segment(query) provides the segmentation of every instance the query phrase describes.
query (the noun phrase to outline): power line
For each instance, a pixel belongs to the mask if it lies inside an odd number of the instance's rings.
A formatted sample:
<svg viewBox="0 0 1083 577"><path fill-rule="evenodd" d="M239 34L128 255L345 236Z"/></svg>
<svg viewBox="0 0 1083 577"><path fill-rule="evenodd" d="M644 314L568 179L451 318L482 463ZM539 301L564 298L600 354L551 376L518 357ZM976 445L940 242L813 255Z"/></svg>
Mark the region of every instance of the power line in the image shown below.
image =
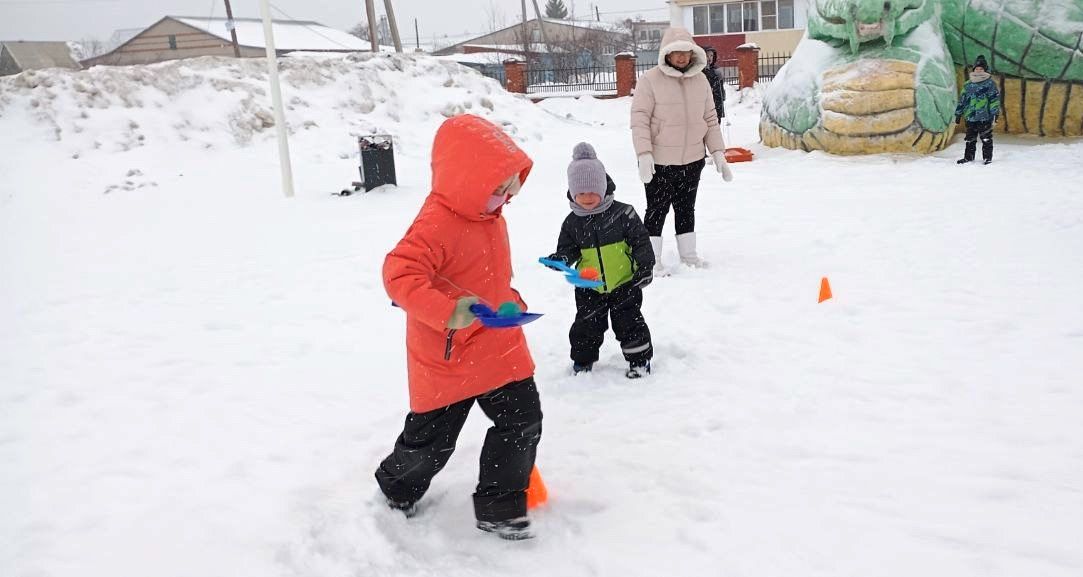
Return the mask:
<svg viewBox="0 0 1083 577"><path fill-rule="evenodd" d="M318 36L319 36L330 42L348 50L356 50L356 49L345 45L323 34L318 30L300 21L294 17L288 14L273 3L269 3L272 9L289 19L294 21Z"/></svg>

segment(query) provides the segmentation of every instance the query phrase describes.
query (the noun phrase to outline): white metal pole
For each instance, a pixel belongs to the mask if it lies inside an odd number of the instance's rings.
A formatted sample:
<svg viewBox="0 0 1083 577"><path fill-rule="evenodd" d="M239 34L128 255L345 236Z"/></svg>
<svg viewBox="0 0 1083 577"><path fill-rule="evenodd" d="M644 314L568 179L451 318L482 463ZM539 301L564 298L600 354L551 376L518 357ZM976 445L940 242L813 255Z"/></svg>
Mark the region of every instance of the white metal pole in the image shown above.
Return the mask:
<svg viewBox="0 0 1083 577"><path fill-rule="evenodd" d="M260 0L260 8L264 29L267 61L276 128L279 146L279 154L283 191L287 198L294 196L292 171L288 141L287 129L282 102L272 24L269 7L269 0Z"/></svg>

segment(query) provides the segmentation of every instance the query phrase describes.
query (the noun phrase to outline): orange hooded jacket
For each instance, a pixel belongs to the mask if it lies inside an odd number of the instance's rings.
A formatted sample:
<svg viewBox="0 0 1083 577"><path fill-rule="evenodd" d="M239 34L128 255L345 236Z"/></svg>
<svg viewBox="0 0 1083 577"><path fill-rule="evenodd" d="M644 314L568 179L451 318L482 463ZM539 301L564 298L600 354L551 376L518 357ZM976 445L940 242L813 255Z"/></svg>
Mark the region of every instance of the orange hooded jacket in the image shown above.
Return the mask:
<svg viewBox="0 0 1083 577"><path fill-rule="evenodd" d="M451 330L446 327L460 297L476 296L494 309L506 301L516 302L526 311L525 302L511 286L512 271L507 227L500 210L486 214L486 204L497 186L516 173L524 182L533 163L504 132L488 121L472 115L461 115L445 121L437 132L432 150L432 189L409 230L385 259L383 270L384 285L391 299L405 311L410 408L415 413L431 411L532 376L535 368L521 328L486 328L478 320L462 330Z"/></svg>

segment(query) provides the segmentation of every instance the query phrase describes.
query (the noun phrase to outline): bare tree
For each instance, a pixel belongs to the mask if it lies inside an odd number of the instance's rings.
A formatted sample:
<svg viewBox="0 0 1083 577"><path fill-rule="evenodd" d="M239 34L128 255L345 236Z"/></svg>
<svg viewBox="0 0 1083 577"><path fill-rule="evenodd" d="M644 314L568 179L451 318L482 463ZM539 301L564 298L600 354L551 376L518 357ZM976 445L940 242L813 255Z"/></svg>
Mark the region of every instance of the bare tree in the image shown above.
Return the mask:
<svg viewBox="0 0 1083 577"><path fill-rule="evenodd" d="M83 60L104 54L108 51L106 44L98 39L87 37L78 41L74 41L69 43L72 53L76 60Z"/></svg>
<svg viewBox="0 0 1083 577"><path fill-rule="evenodd" d="M370 40L370 35L368 23L364 18L360 22L348 30L347 33L366 41Z"/></svg>
<svg viewBox="0 0 1083 577"><path fill-rule="evenodd" d="M366 19L363 19L357 24L346 32L362 40L369 41L371 37L370 34L370 29ZM392 40L390 30L384 18L380 18L382 19L377 27L378 43L382 45L392 45Z"/></svg>

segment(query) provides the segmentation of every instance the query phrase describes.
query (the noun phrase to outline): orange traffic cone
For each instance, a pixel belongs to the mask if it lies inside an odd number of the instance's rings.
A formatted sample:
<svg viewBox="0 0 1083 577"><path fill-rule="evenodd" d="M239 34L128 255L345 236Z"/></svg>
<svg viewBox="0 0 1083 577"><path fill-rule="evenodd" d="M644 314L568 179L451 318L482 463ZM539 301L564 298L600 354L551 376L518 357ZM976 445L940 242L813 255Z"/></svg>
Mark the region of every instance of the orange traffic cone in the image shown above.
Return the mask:
<svg viewBox="0 0 1083 577"><path fill-rule="evenodd" d="M527 502L528 509L532 509L544 504L548 498L547 489L536 465L532 470L526 492Z"/></svg>
<svg viewBox="0 0 1083 577"><path fill-rule="evenodd" d="M821 283L818 302L821 303L827 300L832 298L832 293L829 282L827 277L823 277Z"/></svg>

